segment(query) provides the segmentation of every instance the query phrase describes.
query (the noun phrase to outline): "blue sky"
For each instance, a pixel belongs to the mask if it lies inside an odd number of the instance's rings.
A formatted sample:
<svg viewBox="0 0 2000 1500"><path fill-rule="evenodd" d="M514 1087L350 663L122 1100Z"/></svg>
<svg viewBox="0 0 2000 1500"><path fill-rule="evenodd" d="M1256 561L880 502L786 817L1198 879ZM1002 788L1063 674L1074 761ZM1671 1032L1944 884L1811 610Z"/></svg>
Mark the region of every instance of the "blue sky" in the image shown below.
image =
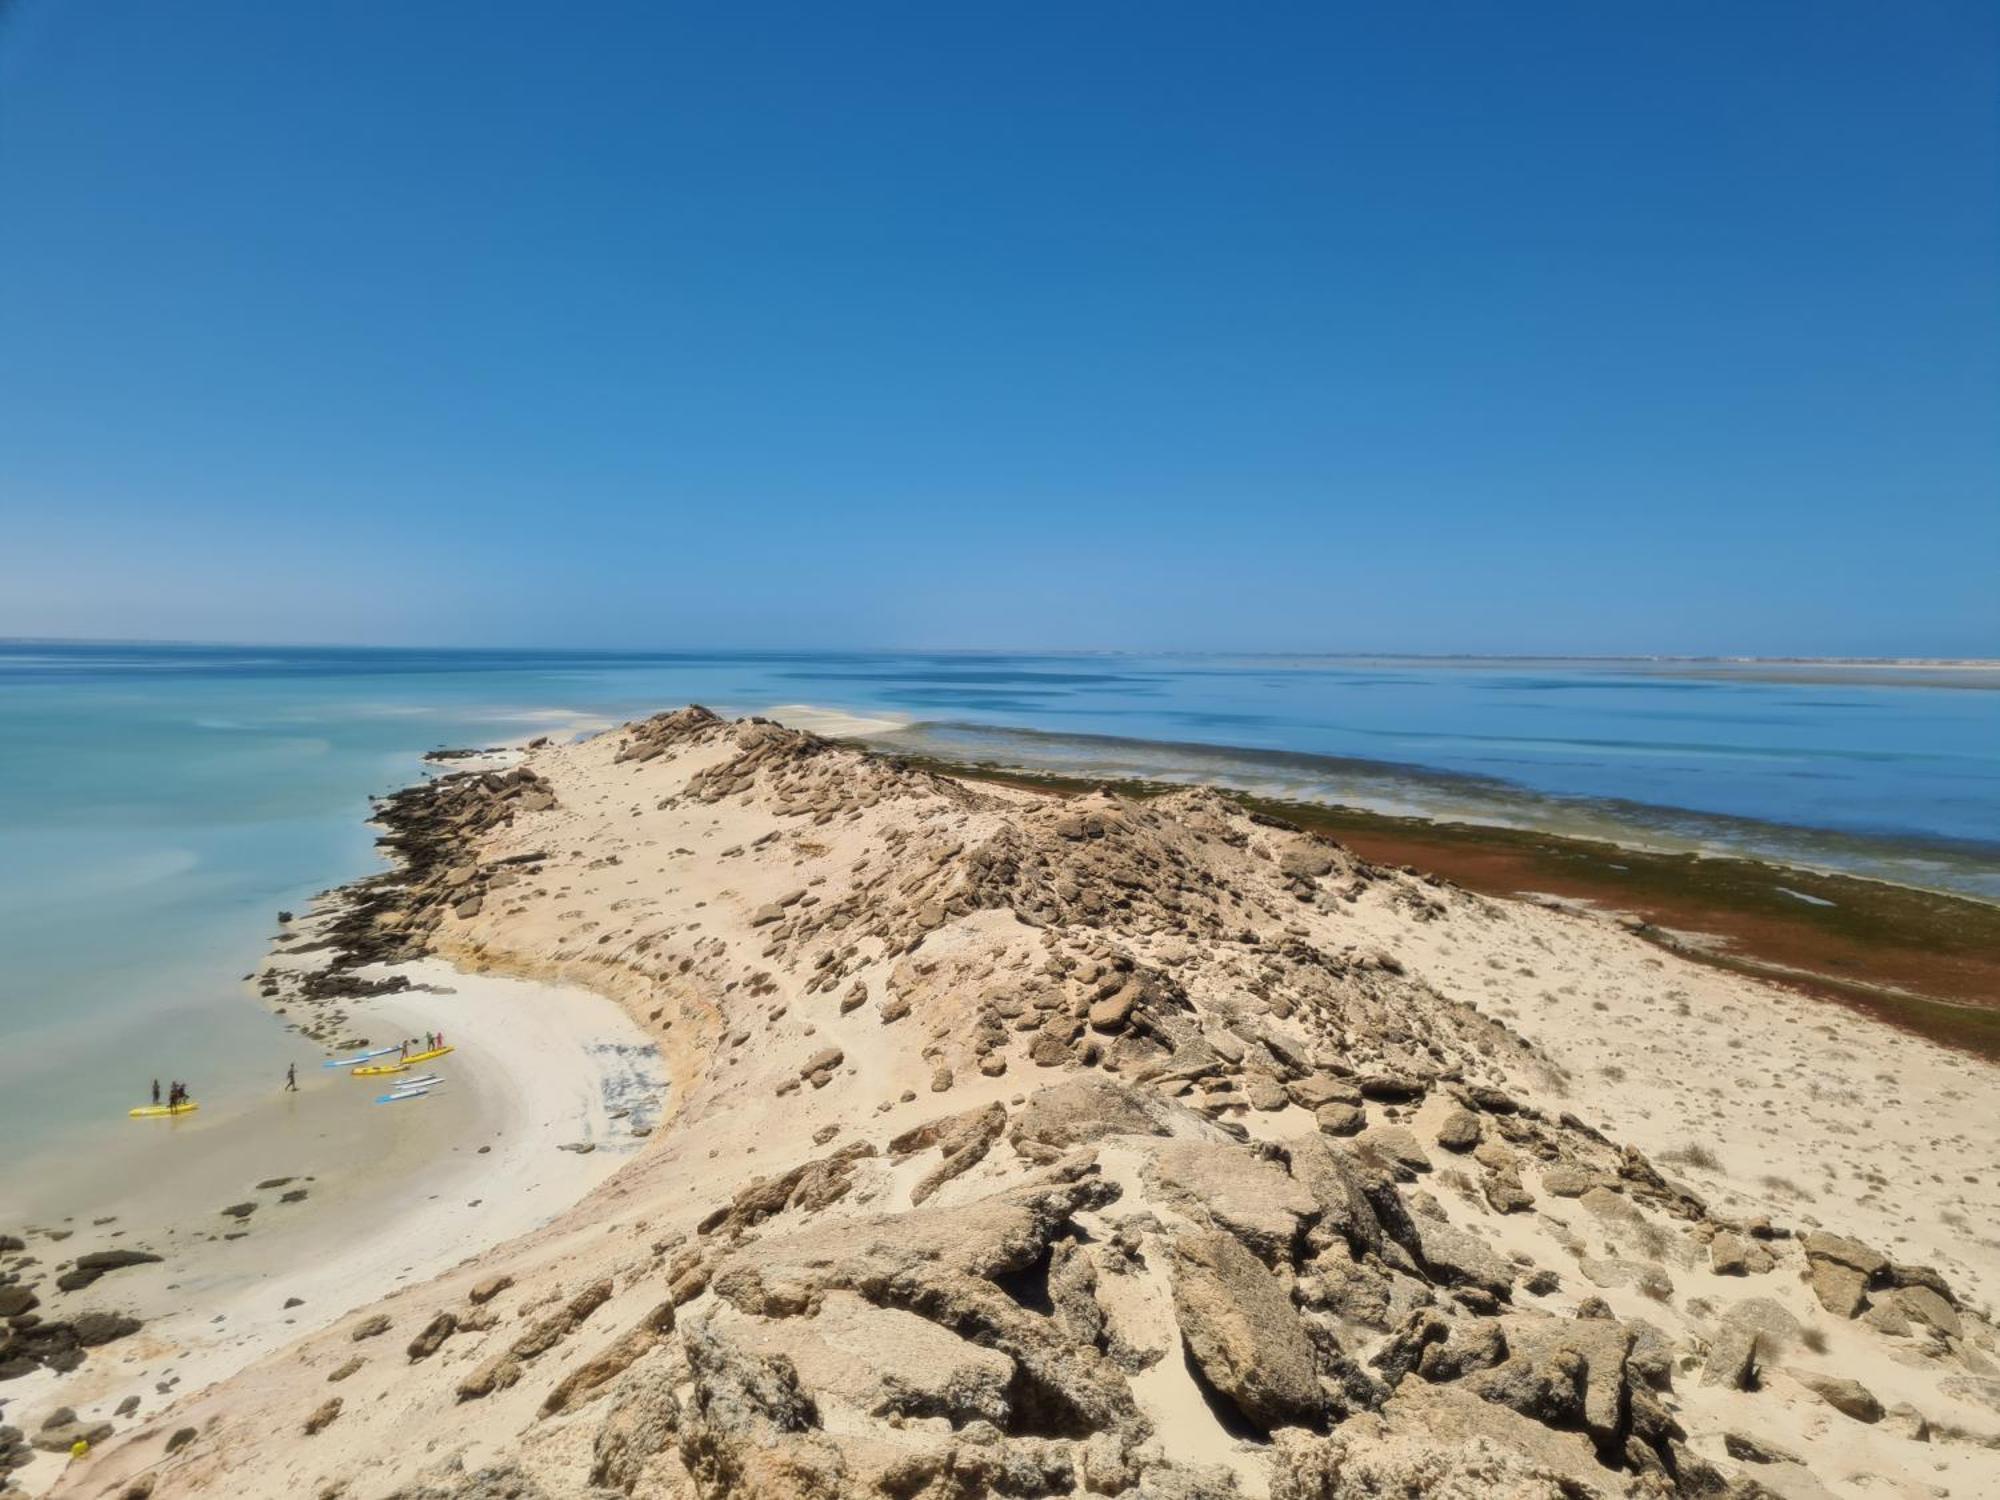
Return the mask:
<svg viewBox="0 0 2000 1500"><path fill-rule="evenodd" d="M616 646L845 645L2000 654L2000 12L1987 3L1611 4L419 4L19 0L0 17L0 634Z"/></svg>

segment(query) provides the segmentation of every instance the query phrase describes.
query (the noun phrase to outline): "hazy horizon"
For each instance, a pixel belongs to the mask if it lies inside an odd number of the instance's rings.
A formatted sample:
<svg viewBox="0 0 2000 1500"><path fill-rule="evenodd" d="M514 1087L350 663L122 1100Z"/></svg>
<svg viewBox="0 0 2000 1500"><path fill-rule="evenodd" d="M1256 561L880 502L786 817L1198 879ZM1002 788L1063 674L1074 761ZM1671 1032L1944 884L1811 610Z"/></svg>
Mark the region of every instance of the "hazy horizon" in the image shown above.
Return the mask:
<svg viewBox="0 0 2000 1500"><path fill-rule="evenodd" d="M1976 667L2000 664L2000 656L1916 654L1874 656L1730 653L1451 650L1407 651L1264 647L1224 648L1202 647L1153 648L1082 645L1022 646L1017 645L885 646L866 643L690 646L684 645L567 646L512 642L453 644L319 640L205 640L158 637L0 635L0 647L121 647L223 651L341 652L584 658L853 656L1142 657L1172 658L1209 656L1253 660L1451 662L1530 662L1780 665L1943 665Z"/></svg>
<svg viewBox="0 0 2000 1500"><path fill-rule="evenodd" d="M754 646L684 646L668 644L635 644L623 646L568 646L509 641L443 645L416 641L382 642L324 639L202 639L161 636L62 636L0 635L0 644L35 645L146 646L253 650L257 649L466 652L637 655L684 652L946 654L1022 654L1222 655L1262 657L1287 657L1522 660L1541 659L1627 661L1661 660L1710 661L1891 662L1927 659L1970 663L2000 661L2000 657L1924 655L1767 655L1740 652L1690 653L1663 651L1598 652L1588 651L1520 652L1485 650L1388 651L1274 647L1236 648L1204 647L1150 648L1079 644L1028 646L1006 644L950 646L916 644L899 646L863 642Z"/></svg>

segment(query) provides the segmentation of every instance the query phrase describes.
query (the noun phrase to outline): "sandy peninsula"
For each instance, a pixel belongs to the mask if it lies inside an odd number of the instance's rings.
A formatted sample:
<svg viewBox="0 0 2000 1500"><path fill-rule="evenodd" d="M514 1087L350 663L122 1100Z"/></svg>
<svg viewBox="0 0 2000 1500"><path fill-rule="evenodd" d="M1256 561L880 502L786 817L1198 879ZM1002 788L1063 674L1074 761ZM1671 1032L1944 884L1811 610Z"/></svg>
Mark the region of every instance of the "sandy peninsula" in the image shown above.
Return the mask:
<svg viewBox="0 0 2000 1500"><path fill-rule="evenodd" d="M1556 1497L1661 1495L1970 1497L2000 1493L2000 1077L1981 1059L1773 983L1677 956L1602 914L1486 897L1416 870L1370 864L1333 841L1199 788L1138 800L969 783L772 723L683 710L407 790L381 808L397 870L349 889L327 919L327 961L286 993L353 1033L371 1005L431 1005L425 991L367 994L384 974L478 974L606 996L659 1052L664 1104L635 1151L579 1199L476 1254L375 1258L383 1283L314 1290L338 1315L205 1367L127 1416L53 1487L65 1496L308 1495L334 1500L715 1496ZM54 1389L9 1391L8 1423L38 1431ZM129 1357L110 1343L71 1377ZM522 1008L571 1003L524 988Z"/></svg>

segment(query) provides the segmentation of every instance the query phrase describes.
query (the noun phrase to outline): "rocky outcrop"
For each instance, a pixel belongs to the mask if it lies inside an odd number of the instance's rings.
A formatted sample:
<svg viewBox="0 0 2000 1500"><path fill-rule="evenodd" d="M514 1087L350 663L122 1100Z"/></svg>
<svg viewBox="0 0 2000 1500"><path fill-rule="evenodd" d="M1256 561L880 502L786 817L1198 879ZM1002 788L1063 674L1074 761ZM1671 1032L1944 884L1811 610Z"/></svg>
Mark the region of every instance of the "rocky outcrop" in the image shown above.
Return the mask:
<svg viewBox="0 0 2000 1500"><path fill-rule="evenodd" d="M515 769L444 775L377 808L397 870L352 889L329 928L339 956L308 1001L336 1031L364 964L434 949L598 983L624 997L675 1059L678 1110L589 1210L499 1262L468 1269L451 1295L392 1303L406 1359L352 1348L391 1327L383 1312L334 1329L277 1431L341 1424L313 1450L391 1451L402 1424L481 1423L482 1467L426 1466L394 1493L415 1497L1023 1496L1219 1497L1263 1490L1276 1499L1760 1495L1753 1470L1813 1465L1814 1444L1782 1428L1792 1411L1907 1442L1951 1440L1935 1412L1880 1403L1844 1365L1861 1346L1925 1373L1961 1416L1992 1380L1993 1327L1934 1270L1901 1264L1834 1230L1714 1214L1702 1194L1571 1111L1560 1071L1490 1011L1431 987L1417 955L1381 934L1441 927L1474 948L1507 911L1411 872L1388 870L1210 791L1058 799L975 786L774 725L687 708L575 746L544 746ZM392 1369L413 1415L377 1416L370 1383ZM549 947L510 947L518 921ZM367 1470L328 1462L330 1488Z"/></svg>

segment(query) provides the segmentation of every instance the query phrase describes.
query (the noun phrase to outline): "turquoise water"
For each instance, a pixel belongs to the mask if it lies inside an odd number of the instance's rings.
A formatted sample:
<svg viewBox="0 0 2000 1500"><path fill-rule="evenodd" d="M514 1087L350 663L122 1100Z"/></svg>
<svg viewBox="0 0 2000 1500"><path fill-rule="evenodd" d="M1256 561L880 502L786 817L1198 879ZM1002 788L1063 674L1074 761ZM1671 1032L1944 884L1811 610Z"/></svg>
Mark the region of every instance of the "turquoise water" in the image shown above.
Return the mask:
<svg viewBox="0 0 2000 1500"><path fill-rule="evenodd" d="M1206 779L1381 807L1762 854L2000 898L2000 672L1723 664L965 654L428 652L0 644L0 1140L45 1144L75 1121L121 1115L154 1075L187 1077L221 1105L275 1085L287 1061L315 1062L238 982L259 958L275 912L374 866L365 799L416 777L425 748L493 742L579 722L612 722L694 699L732 712L806 703L906 721L885 743L1013 764Z"/></svg>

